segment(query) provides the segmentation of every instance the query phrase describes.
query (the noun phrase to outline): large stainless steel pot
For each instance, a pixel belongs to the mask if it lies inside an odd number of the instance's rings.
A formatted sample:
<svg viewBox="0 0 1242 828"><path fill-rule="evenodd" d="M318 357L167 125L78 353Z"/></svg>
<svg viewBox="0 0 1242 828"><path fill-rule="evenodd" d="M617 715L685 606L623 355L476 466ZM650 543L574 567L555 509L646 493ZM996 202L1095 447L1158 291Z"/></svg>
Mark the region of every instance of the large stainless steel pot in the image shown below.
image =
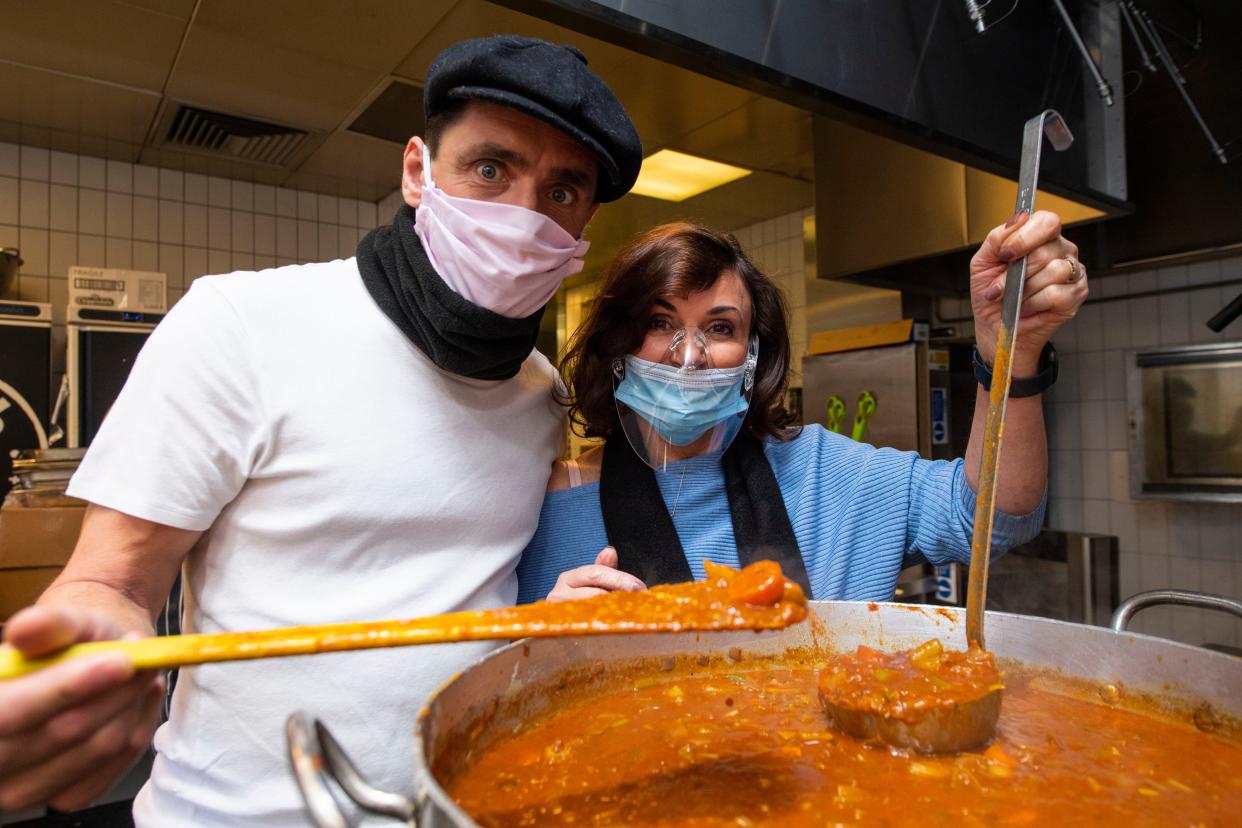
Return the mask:
<svg viewBox="0 0 1242 828"><path fill-rule="evenodd" d="M609 673L648 666L653 671L697 664L705 657L760 659L813 647L834 651L851 650L860 644L889 649L911 648L933 636L964 648L965 610L907 605L854 602L812 602L809 621L778 633L740 633L626 636L519 641L489 654L442 688L418 716L415 748L416 784L414 797L375 790L362 779L324 726L296 713L287 724L291 757L312 823L320 828L345 828L349 824L337 806L331 787L336 784L364 809L427 828L477 825L445 792L431 770L446 758L513 731L522 721L557 703L556 687L606 681ZM1018 659L1025 667L1050 670L1067 678L1112 685L1127 697L1150 695L1169 702L1175 714L1242 721L1242 658L1120 630L1136 609L1159 603L1187 603L1242 614L1242 603L1224 597L1162 591L1159 595L1141 594L1122 605L1115 616L1117 630L1003 613L987 613L988 648L1004 659Z"/></svg>

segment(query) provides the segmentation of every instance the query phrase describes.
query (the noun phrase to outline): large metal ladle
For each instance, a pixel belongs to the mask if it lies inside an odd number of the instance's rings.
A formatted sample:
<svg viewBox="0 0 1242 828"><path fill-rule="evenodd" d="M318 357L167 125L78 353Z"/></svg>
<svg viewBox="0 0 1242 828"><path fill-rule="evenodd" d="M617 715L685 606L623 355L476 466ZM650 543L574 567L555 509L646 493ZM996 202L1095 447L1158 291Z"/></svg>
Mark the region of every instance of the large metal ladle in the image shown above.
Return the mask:
<svg viewBox="0 0 1242 828"><path fill-rule="evenodd" d="M966 618L966 637L969 648L985 649L984 628L990 548L995 512L995 496L1005 414L1012 375L1012 353L1019 322L1027 267L1026 256L1008 264L997 339L976 504L969 573ZM900 720L824 701L827 713L842 730L859 738L877 738L888 744L925 753L951 753L978 747L992 740L1000 713L1002 689L990 689L977 698L931 709L916 720ZM1050 109L1027 121L1024 128L1018 192L1014 214L1033 211L1044 134L1057 152L1069 148L1074 139L1060 114Z"/></svg>

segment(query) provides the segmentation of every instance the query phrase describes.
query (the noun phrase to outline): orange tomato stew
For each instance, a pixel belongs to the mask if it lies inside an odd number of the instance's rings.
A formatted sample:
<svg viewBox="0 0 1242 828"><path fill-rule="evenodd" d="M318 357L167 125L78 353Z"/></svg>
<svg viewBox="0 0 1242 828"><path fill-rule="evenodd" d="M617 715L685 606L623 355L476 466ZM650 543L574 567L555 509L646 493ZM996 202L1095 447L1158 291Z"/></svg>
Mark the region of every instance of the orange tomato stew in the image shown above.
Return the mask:
<svg viewBox="0 0 1242 828"><path fill-rule="evenodd" d="M1242 812L1242 748L1234 738L1202 732L1187 724L1048 690L1040 678L1020 677L1009 669L997 737L986 749L947 756L922 756L856 740L831 729L819 704L817 678L825 664L785 665L766 661L758 670L726 665L622 675L624 682L552 704L550 711L446 768L437 766L436 775L459 804L484 826L572 825L753 826L891 825L950 826L1101 825L1236 825Z"/></svg>

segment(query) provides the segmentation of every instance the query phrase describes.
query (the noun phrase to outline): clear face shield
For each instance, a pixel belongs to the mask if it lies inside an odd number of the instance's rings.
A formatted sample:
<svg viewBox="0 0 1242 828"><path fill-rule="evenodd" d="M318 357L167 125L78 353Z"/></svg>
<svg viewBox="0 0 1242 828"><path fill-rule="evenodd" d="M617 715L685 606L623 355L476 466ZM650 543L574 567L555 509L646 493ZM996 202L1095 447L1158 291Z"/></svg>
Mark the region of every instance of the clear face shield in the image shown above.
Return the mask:
<svg viewBox="0 0 1242 828"><path fill-rule="evenodd" d="M708 336L695 326L676 330L668 341L664 362L652 362L630 354L613 362L614 399L623 431L637 455L653 469L662 470L668 463L707 452L722 451L728 447L741 429L751 402L758 355L758 338L752 336L744 361L738 366L719 367L715 365Z"/></svg>

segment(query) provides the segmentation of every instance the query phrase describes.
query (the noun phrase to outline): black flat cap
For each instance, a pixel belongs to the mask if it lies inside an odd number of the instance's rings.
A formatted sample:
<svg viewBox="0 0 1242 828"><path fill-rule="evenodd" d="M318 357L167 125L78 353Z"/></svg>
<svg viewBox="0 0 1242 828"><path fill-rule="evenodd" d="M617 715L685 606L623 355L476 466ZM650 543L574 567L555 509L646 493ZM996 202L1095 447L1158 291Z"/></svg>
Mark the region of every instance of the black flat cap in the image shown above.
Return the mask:
<svg viewBox="0 0 1242 828"><path fill-rule="evenodd" d="M424 93L425 114L429 119L453 101L475 99L508 106L546 122L586 145L599 159L600 175L596 196L598 202L614 201L624 195L634 184L642 163L642 147L633 123L611 90L588 68L586 57L573 46L559 46L537 39L512 35L504 35L461 41L440 53L429 66Z"/></svg>

